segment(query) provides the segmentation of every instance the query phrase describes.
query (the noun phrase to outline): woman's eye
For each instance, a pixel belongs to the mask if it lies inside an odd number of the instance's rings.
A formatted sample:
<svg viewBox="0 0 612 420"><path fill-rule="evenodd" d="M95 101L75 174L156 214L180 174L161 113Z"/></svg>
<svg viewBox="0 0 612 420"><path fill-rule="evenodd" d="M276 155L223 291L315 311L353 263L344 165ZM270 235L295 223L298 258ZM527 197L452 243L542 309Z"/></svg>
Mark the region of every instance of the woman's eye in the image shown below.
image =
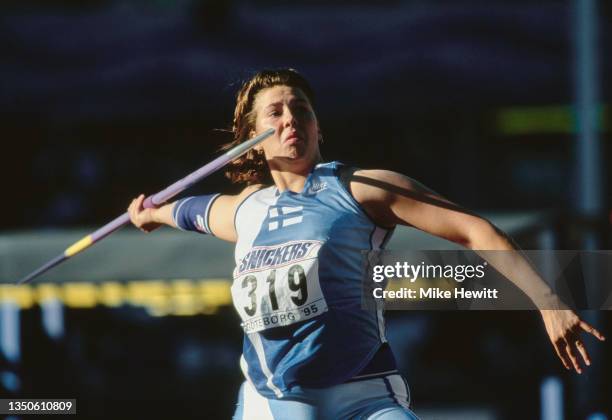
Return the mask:
<svg viewBox="0 0 612 420"><path fill-rule="evenodd" d="M296 109L296 113L297 113L300 115L309 115L310 113L311 112L309 108L305 107L299 107Z"/></svg>
<svg viewBox="0 0 612 420"><path fill-rule="evenodd" d="M281 115L281 112L277 110L273 110L268 113L268 116L275 117L277 117Z"/></svg>

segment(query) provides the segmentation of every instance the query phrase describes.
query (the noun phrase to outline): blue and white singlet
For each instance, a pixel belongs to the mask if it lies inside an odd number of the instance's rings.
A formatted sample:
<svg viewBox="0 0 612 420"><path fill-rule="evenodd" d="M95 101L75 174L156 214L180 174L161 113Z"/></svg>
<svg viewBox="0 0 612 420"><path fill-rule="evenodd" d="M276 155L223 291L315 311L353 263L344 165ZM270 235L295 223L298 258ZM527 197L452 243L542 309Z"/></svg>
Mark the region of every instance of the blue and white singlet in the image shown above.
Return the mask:
<svg viewBox="0 0 612 420"><path fill-rule="evenodd" d="M308 177L302 192L285 191L281 193L274 186L255 191L241 203L235 214L235 226L238 238L235 250L236 267L233 273L232 297L245 333L241 366L246 377L265 398L290 398L292 387L326 387L377 372L372 367L373 359L379 359L381 346L386 342L382 309L368 310L362 308L362 287L364 264L361 251L383 248L393 231L375 225L345 187L337 175L343 164L333 162L317 165ZM393 359L389 350L384 359ZM386 367L395 362L382 361Z"/></svg>

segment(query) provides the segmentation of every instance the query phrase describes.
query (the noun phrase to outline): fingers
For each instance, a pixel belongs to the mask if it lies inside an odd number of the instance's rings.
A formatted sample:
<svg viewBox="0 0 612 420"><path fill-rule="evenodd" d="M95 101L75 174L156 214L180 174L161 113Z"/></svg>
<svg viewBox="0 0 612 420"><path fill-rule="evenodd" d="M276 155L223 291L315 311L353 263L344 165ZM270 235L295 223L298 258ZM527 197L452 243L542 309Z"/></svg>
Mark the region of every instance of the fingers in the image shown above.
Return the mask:
<svg viewBox="0 0 612 420"><path fill-rule="evenodd" d="M578 359L574 353L572 349L571 344L570 342L566 342L564 347L563 349L571 361L572 364L577 373L581 374L582 372Z"/></svg>
<svg viewBox="0 0 612 420"><path fill-rule="evenodd" d="M142 201L143 203L145 197L144 194L140 194L139 196L132 200L127 210L130 217L130 219L135 226L141 229L143 224L144 224L144 220L142 220L141 214L143 210L142 205Z"/></svg>
<svg viewBox="0 0 612 420"><path fill-rule="evenodd" d="M141 203L144 197L144 194L140 194L140 195L132 200L128 208L128 210L133 207L139 202Z"/></svg>
<svg viewBox="0 0 612 420"><path fill-rule="evenodd" d="M566 369L569 370L571 369L571 362L569 358L561 348L560 345L555 343L554 346L553 346L559 358Z"/></svg>
<svg viewBox="0 0 612 420"><path fill-rule="evenodd" d="M133 200L133 204L134 204L136 210L139 212L143 210L142 204L144 200L145 197L144 194L140 194L137 198Z"/></svg>
<svg viewBox="0 0 612 420"><path fill-rule="evenodd" d="M584 321L580 319L579 327L583 329L585 331L593 335L598 339L601 341L605 341L605 337L595 328Z"/></svg>
<svg viewBox="0 0 612 420"><path fill-rule="evenodd" d="M590 366L591 362L588 353L584 344L580 339L576 339L574 343L586 365Z"/></svg>
<svg viewBox="0 0 612 420"><path fill-rule="evenodd" d="M601 341L605 341L605 337L595 328L579 318L577 314L572 311L567 311L555 311L545 314L545 322L548 333L556 353L566 369L574 369L577 373L581 374L584 366L591 366L591 359L584 343L581 338L581 333L586 332L591 334Z"/></svg>
<svg viewBox="0 0 612 420"><path fill-rule="evenodd" d="M578 357L576 357L576 353L575 353L571 343L569 342L565 342L565 347L564 345L563 349L572 363L572 367L573 366L575 371L579 373L582 373L582 369L580 366L580 362L578 361Z"/></svg>
<svg viewBox="0 0 612 420"><path fill-rule="evenodd" d="M575 350L577 349L586 366L590 366L591 360L584 343L576 336L572 336L565 339L561 339L554 345L555 349L565 368L569 370L573 367L578 374L582 374L582 369L580 361Z"/></svg>
<svg viewBox="0 0 612 420"><path fill-rule="evenodd" d="M131 201L129 206L127 210L133 223L135 222L135 217L137 214L138 210L137 201L140 197L140 196Z"/></svg>
<svg viewBox="0 0 612 420"><path fill-rule="evenodd" d="M577 336L566 341L561 347L561 349L556 348L557 352L567 370L571 368L567 363L571 362L571 366L575 369L577 373L582 374L582 368L579 359L576 354L573 345L577 349L583 360L586 366L590 366L591 362L589 355L584 344Z"/></svg>

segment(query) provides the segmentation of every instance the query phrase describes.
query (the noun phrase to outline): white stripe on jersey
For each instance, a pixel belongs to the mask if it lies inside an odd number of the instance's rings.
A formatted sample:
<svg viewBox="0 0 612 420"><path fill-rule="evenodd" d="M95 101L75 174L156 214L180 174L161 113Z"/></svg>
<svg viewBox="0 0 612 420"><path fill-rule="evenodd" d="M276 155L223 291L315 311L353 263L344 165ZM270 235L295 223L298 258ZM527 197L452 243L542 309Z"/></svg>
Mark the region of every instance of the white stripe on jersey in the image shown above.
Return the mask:
<svg viewBox="0 0 612 420"><path fill-rule="evenodd" d="M250 196L241 204L237 210L235 219L237 223L241 220L248 220L249 223L244 226L236 226L236 231L241 233L236 245L235 254L236 265L239 266L239 261L252 247L255 240L261 231L263 223L268 213L265 207L261 206L259 199L265 201L272 200L274 205L278 199L275 195L275 189L270 187L256 192ZM273 375L268 366L265 357L263 345L258 333L246 334L253 345L257 355L261 370L268 379L266 384L279 398L283 396L282 392L272 381ZM246 212L249 216L244 218L239 217L238 212Z"/></svg>
<svg viewBox="0 0 612 420"><path fill-rule="evenodd" d="M382 342L387 342L385 327L385 323L383 309L383 303L379 299L375 299L375 301L377 316L379 335ZM372 250L380 250L389 231L380 227L376 227L371 237L371 244Z"/></svg>
<svg viewBox="0 0 612 420"><path fill-rule="evenodd" d="M261 206L261 201L271 201L271 205L275 205L279 197L275 197L275 190L272 186L258 191L247 197L239 207L236 212L235 221L236 219L236 232L240 232L240 237L236 244L235 253L235 262L237 266L241 263L239 260L247 254L252 247L255 240L262 229L263 222L268 214L267 206ZM244 226L237 226L241 220L245 220L249 222L244 224ZM242 218L238 213L246 212L247 216Z"/></svg>
<svg viewBox="0 0 612 420"><path fill-rule="evenodd" d="M380 338L383 343L387 342L385 324L383 307L383 303L379 299L375 299L376 310L377 312L377 317L379 333Z"/></svg>
<svg viewBox="0 0 612 420"><path fill-rule="evenodd" d="M265 354L264 350L259 333L254 333L250 334L247 334L247 336L252 343L256 351L261 368L262 371L268 379L266 383L267 387L273 391L278 398L282 397L284 395L281 391L272 381L273 375L268 366L265 358Z"/></svg>
<svg viewBox="0 0 612 420"><path fill-rule="evenodd" d="M248 363L247 363L245 358L244 355L241 355L239 364L242 372L247 381L252 383L252 379L250 377L248 373Z"/></svg>

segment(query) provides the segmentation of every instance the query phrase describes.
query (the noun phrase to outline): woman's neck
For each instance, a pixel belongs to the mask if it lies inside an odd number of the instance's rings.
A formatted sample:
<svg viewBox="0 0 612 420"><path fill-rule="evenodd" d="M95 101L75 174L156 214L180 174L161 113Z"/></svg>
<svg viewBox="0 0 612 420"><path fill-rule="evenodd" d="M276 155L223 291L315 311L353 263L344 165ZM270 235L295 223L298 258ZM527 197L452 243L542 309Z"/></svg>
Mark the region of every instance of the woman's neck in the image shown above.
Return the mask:
<svg viewBox="0 0 612 420"><path fill-rule="evenodd" d="M299 171L275 170L271 170L271 174L275 184L278 190L282 192L288 190L295 192L301 192L303 189L307 178L312 168L312 166L306 170Z"/></svg>

